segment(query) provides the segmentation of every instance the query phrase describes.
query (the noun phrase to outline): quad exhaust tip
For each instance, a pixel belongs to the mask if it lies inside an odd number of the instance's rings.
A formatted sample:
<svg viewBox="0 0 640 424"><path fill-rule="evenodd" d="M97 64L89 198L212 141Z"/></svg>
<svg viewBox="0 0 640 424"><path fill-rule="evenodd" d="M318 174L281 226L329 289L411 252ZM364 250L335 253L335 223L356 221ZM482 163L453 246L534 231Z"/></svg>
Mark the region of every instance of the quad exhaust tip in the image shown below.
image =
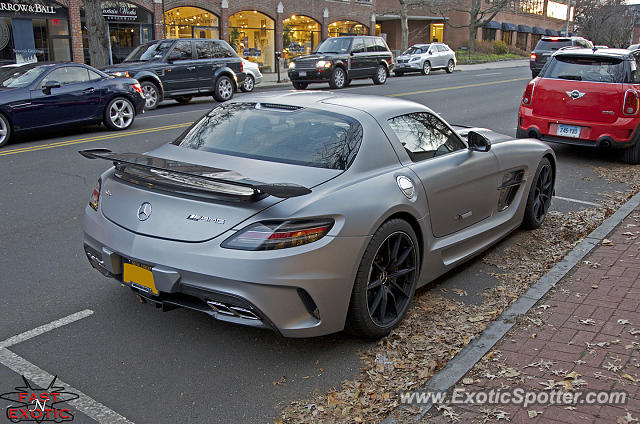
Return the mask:
<svg viewBox="0 0 640 424"><path fill-rule="evenodd" d="M261 318L255 313L252 310L241 307L223 303L216 301L206 301L207 305L215 312L223 315L240 318L254 320L261 320Z"/></svg>

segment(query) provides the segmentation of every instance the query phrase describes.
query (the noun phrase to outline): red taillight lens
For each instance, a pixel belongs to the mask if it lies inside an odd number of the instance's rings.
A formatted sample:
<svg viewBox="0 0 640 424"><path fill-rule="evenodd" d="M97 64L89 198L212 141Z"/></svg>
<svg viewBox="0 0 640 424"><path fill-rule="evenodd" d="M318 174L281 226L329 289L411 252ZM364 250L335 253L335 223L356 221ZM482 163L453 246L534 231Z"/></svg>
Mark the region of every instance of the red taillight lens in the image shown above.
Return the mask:
<svg viewBox="0 0 640 424"><path fill-rule="evenodd" d="M224 248L255 251L258 250L273 250L298 246L314 242L325 236L334 224L333 219L321 219L317 220L279 221L265 221L252 224L233 235L226 240L220 245Z"/></svg>
<svg viewBox="0 0 640 424"><path fill-rule="evenodd" d="M638 92L634 90L628 90L625 94L624 100L623 113L625 115L635 115L638 113L640 101Z"/></svg>
<svg viewBox="0 0 640 424"><path fill-rule="evenodd" d="M531 53L530 55L530 59L532 60L536 60L536 56L537 57L535 53Z"/></svg>
<svg viewBox="0 0 640 424"><path fill-rule="evenodd" d="M535 83L532 81L530 82L529 82L524 92L522 100L522 104L528 106L532 105L532 100Z"/></svg>
<svg viewBox="0 0 640 424"><path fill-rule="evenodd" d="M244 64L242 61L240 64L240 69L241 67L240 71L243 72L244 72Z"/></svg>
<svg viewBox="0 0 640 424"><path fill-rule="evenodd" d="M133 90L141 94L143 93L143 91L141 85L138 83L132 84L132 86Z"/></svg>
<svg viewBox="0 0 640 424"><path fill-rule="evenodd" d="M98 209L100 196L101 188L101 179L99 179L94 188L90 198L89 205L93 210L97 211Z"/></svg>

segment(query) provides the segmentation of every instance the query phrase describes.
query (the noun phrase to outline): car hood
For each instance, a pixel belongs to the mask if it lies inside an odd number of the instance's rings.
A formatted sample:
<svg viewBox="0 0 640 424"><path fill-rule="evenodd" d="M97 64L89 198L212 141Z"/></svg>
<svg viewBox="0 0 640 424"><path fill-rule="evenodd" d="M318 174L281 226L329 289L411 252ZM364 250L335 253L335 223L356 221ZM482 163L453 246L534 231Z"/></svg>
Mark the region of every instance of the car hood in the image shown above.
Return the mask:
<svg viewBox="0 0 640 424"><path fill-rule="evenodd" d="M310 54L312 55L307 55L297 56L295 60L296 61L318 60L329 60L341 55L337 54Z"/></svg>

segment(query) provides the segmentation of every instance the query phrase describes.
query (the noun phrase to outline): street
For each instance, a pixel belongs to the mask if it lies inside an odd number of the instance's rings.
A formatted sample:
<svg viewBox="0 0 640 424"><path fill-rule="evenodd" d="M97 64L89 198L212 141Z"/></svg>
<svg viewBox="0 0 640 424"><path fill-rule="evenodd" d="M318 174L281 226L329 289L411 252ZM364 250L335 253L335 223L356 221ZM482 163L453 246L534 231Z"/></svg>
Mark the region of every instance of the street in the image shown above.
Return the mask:
<svg viewBox="0 0 640 424"><path fill-rule="evenodd" d="M81 217L93 186L107 163L82 159L77 150L103 147L119 152L145 152L174 139L192 122L216 105L208 96L183 106L169 100L154 111L139 116L129 130L117 133L98 127L25 135L0 150L2 189L1 203L0 266L3 276L0 293L0 341L80 311L91 310L93 314L10 346L0 343L0 359L5 358L7 349L132 422L176 423L217 422L272 422L282 406L316 392L324 392L359 374L361 363L358 351L373 344L341 334L312 339L285 339L267 331L218 322L203 314L181 309L164 313L139 303L130 290L99 274L88 264L82 246ZM401 98L425 104L453 124L485 127L514 137L518 105L531 73L528 66L509 68L448 73L437 71L428 76L390 77L385 85L375 87L370 80L356 80L344 93L374 94ZM563 212L596 206L603 193L626 188L600 179L591 167L617 163L615 154L575 147L552 145L558 157L558 176L552 209ZM479 258L436 281L437 287L457 287L469 291L469 296L459 300L471 303L482 301L476 293L496 283L488 273L477 274L488 267ZM19 374L0 364L0 394L22 384ZM74 423L97 422L76 411ZM308 89L328 90L328 86L317 84ZM493 249L499 249L510 242L508 238ZM272 91L258 87L255 94ZM251 94L237 93L238 100Z"/></svg>

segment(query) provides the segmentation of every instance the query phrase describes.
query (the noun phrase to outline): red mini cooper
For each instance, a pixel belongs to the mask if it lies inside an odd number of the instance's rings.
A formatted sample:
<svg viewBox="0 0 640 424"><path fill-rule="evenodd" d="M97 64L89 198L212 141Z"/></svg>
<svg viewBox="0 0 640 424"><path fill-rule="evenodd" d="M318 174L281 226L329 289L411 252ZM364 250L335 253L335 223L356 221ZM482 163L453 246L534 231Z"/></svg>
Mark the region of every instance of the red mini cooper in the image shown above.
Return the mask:
<svg viewBox="0 0 640 424"><path fill-rule="evenodd" d="M618 49L600 49L566 48L555 53L547 63L538 77L529 82L523 95L519 111L517 138L537 138L545 141L596 147L622 149L624 160L631 164L640 164L640 113L640 52Z"/></svg>

